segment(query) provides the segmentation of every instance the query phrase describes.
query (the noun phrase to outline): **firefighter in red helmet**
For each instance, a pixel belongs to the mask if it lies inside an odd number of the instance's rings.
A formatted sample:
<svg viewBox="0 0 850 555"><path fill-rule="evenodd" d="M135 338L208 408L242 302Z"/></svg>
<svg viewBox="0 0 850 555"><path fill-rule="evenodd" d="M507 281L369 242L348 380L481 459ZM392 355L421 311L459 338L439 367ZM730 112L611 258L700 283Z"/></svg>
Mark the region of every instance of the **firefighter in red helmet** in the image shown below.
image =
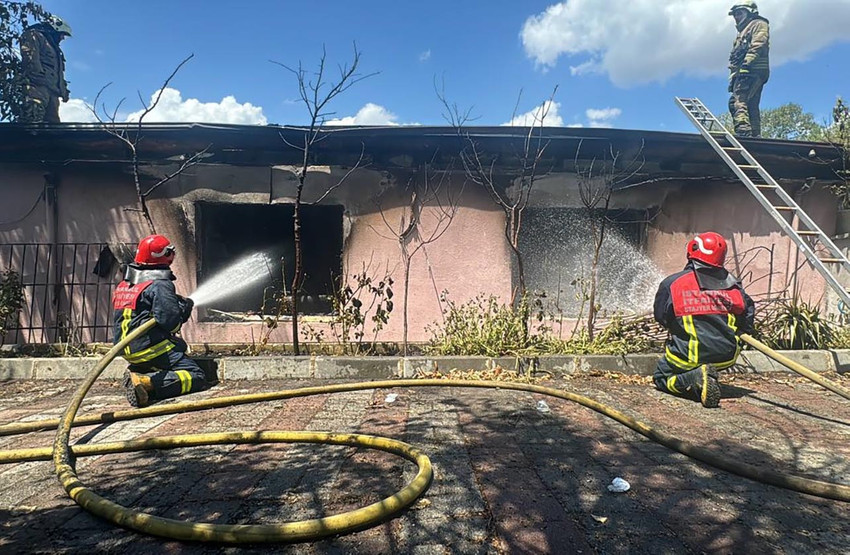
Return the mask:
<svg viewBox="0 0 850 555"><path fill-rule="evenodd" d="M726 240L716 232L705 232L695 236L687 245L687 264L683 270L664 279L660 285L654 303L654 317L669 333L664 356L659 360L653 377L656 387L662 391L700 401L705 407L714 408L719 406L721 394L716 371L734 365L740 350L738 335L751 331L754 323L754 304L741 285L724 267L727 248Z"/></svg>
<svg viewBox="0 0 850 555"><path fill-rule="evenodd" d="M129 264L123 281L119 284L113 296L114 322L114 342L118 343L137 327L153 318L158 323L150 331L132 341L121 354L130 364L125 374L123 383L128 401L134 407L144 407L155 401L209 388L204 372L197 363L186 355L187 346L184 340L176 335L180 328L190 317L194 304L192 300L178 295L173 282L177 279L170 268L175 256L175 248L167 238L161 235L151 235L141 240L137 248L133 264Z"/></svg>

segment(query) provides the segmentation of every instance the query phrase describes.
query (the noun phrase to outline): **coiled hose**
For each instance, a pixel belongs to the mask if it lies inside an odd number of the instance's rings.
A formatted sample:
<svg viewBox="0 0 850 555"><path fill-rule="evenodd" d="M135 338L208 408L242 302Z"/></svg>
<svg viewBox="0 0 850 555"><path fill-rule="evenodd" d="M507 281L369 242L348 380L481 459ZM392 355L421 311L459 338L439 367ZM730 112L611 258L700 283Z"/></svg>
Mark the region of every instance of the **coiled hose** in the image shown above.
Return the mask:
<svg viewBox="0 0 850 555"><path fill-rule="evenodd" d="M775 486L834 500L850 501L850 486L781 473L726 458L714 451L693 445L653 428L613 408L578 394L530 384L508 382L437 379L406 379L331 385L186 402L75 418L84 397L99 375L129 341L148 330L154 323L149 322L132 332L101 359L77 390L62 417L56 420L0 426L0 436L58 427L53 447L0 452L0 463L51 459L51 453L59 479L69 496L83 508L115 524L146 533L172 539L229 543L288 542L308 541L367 528L389 519L414 502L430 486L432 471L428 457L410 445L391 439L372 436L315 432L257 431L160 437L96 445L69 446L70 427L207 409L242 404L348 391L402 387L451 387L496 388L537 393L578 403L615 420L650 439L694 459L737 475ZM181 521L159 517L130 509L100 497L79 481L74 465L75 457L151 449L165 449L203 445L264 442L307 442L370 447L396 454L416 463L419 469L415 477L399 492L367 507L319 519L268 525L221 525ZM743 340L761 345L766 353L786 365L789 361L746 335ZM842 387L829 384L846 392Z"/></svg>

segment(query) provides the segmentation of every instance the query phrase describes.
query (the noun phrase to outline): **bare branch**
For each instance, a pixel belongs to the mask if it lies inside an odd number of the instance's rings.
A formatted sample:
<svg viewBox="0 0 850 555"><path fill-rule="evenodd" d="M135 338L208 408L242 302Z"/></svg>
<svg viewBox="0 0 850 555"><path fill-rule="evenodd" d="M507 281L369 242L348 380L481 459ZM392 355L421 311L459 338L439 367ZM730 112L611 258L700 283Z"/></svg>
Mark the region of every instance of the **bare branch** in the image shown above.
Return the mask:
<svg viewBox="0 0 850 555"><path fill-rule="evenodd" d="M139 118L139 125L141 125L143 118L156 108L166 88L167 88L171 81L183 66L191 60L195 54L191 54L180 62L164 82L162 86L159 89L154 100L151 105L146 107ZM144 101L141 102L145 105Z"/></svg>
<svg viewBox="0 0 850 555"><path fill-rule="evenodd" d="M357 161L336 184L329 188L316 200L310 203L304 203L307 204L314 205L318 204L328 196L333 191L338 188L358 169L364 167L362 164L365 154L365 144L361 142L361 152Z"/></svg>
<svg viewBox="0 0 850 555"><path fill-rule="evenodd" d="M205 157L212 145L210 144L202 150L195 153L191 156L183 161L178 169L164 177L142 194L143 197L147 197L155 190L161 186L184 172L188 168L198 164Z"/></svg>

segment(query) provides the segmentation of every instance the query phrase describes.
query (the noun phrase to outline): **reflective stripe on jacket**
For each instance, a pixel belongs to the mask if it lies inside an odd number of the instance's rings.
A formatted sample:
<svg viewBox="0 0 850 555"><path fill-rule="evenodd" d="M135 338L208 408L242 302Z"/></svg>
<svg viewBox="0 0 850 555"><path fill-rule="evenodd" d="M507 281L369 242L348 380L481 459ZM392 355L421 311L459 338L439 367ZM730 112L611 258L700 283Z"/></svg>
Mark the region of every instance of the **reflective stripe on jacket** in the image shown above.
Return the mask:
<svg viewBox="0 0 850 555"><path fill-rule="evenodd" d="M754 303L737 281L727 289L710 290L701 288L693 265L689 263L683 271L668 277L661 284L656 295L654 310L655 319L671 332L665 348L665 358L671 365L682 370L690 370L709 362L719 369L725 368L734 364L740 351L737 335L751 330L754 318Z"/></svg>
<svg viewBox="0 0 850 555"><path fill-rule="evenodd" d="M183 322L183 311L172 280L176 278L170 272L164 273L162 269L147 272L137 268L134 274L136 283L126 280L121 282L113 295L114 323L114 333L113 340L116 344L140 325L152 318L156 320L158 325L142 336L132 341L122 352L122 356L130 363L146 362L170 351L176 346L173 336L180 328Z"/></svg>

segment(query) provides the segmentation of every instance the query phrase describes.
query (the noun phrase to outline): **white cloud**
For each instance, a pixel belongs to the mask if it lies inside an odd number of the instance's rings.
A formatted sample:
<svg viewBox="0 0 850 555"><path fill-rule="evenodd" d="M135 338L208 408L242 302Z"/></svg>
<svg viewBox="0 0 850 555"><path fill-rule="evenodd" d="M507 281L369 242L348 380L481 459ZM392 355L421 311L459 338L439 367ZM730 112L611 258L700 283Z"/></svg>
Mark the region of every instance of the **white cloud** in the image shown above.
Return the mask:
<svg viewBox="0 0 850 555"><path fill-rule="evenodd" d="M622 114L622 110L618 108L611 108L595 109L591 108L586 110L585 114L589 122L589 127L602 128L608 128L612 127L612 122Z"/></svg>
<svg viewBox="0 0 850 555"><path fill-rule="evenodd" d="M429 49L420 54L419 56L419 60L420 62L424 62L430 59L431 55L431 50Z"/></svg>
<svg viewBox="0 0 850 555"><path fill-rule="evenodd" d="M166 87L156 108L145 117L144 122L195 122L267 125L267 119L264 115L262 107L237 102L234 96L226 96L219 102L202 102L197 99L191 98L184 100L179 90ZM140 110L127 115L127 121L137 121L144 110ZM158 92L152 94L149 104L153 102Z"/></svg>
<svg viewBox="0 0 850 555"><path fill-rule="evenodd" d="M266 125L267 121L262 108L248 103L239 104L233 96L227 96L219 102L203 103L196 99L183 100L180 91L166 87L156 108L145 117L145 122L194 122ZM83 99L72 98L66 103L60 103L59 113L61 122L97 122L88 105ZM139 110L128 115L124 121L128 122L137 121L143 111ZM156 91L151 97L149 105L155 101Z"/></svg>
<svg viewBox="0 0 850 555"><path fill-rule="evenodd" d="M563 118L560 116L559 111L561 104L552 100L548 100L528 112L516 116L508 122L501 124L504 126L510 126L533 127L542 125L548 127L559 127L564 125Z"/></svg>
<svg viewBox="0 0 850 555"><path fill-rule="evenodd" d="M72 122L76 123L87 122L96 122L96 119L89 108L89 106L83 99L72 98L67 102L62 102L59 106L59 111L60 121L65 122Z"/></svg>
<svg viewBox="0 0 850 555"><path fill-rule="evenodd" d="M573 76L602 71L618 86L628 86L656 81L662 82L676 75L709 76L725 74L728 55L735 32L733 20L727 14L732 0L610 0L565 0L526 20L520 34L527 55L544 69L554 67L562 55L570 58L570 70ZM850 0L759 0L760 11L771 23L771 64L776 67L793 60L804 60L820 49L832 43L850 39Z"/></svg>
<svg viewBox="0 0 850 555"><path fill-rule="evenodd" d="M398 116L388 110L384 107L373 103L366 103L355 115L327 121L324 125L331 126L343 126L360 125L383 126L395 126L400 125L398 121Z"/></svg>

